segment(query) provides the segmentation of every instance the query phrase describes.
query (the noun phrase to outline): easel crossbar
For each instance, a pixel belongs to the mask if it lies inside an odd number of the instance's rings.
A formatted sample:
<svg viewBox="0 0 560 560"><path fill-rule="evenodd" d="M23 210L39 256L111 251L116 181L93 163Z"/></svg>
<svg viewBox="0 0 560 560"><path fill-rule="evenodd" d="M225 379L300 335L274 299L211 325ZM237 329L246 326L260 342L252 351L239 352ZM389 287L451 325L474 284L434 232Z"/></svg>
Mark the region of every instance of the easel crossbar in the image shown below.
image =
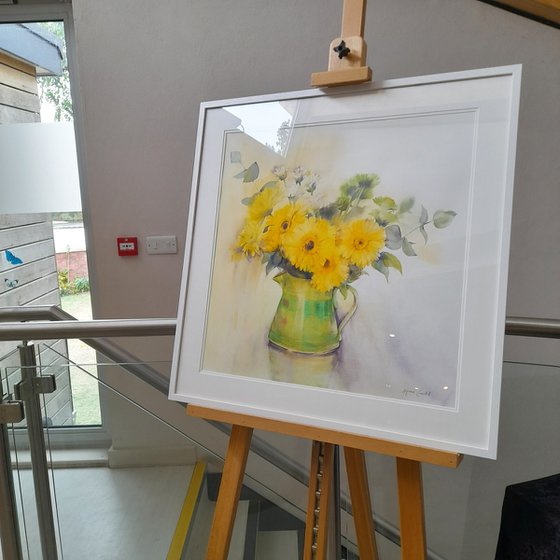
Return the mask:
<svg viewBox="0 0 560 560"><path fill-rule="evenodd" d="M364 436L334 430L303 425L294 423L204 407L196 405L188 405L187 412L190 416L212 420L230 424L309 439L372 452L384 455L452 468L457 468L462 460L461 454Z"/></svg>

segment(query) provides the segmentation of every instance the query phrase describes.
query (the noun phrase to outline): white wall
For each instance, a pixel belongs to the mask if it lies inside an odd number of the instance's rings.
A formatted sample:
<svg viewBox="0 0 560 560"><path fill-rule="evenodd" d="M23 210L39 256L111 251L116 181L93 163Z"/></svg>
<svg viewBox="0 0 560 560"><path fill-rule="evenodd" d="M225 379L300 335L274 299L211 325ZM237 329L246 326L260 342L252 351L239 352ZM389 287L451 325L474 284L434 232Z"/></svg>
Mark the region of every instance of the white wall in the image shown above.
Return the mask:
<svg viewBox="0 0 560 560"><path fill-rule="evenodd" d="M81 93L84 110L87 198L84 202L90 237L89 243L95 314L97 318L175 316L176 309L199 105L201 101L307 88L311 72L326 69L329 42L339 33L342 0L235 0L169 0L159 3L143 0L73 0ZM375 80L517 63L524 64L515 189L507 315L560 318L560 302L557 291L560 266L558 243L560 236L560 162L559 151L560 31L473 0L369 0L365 37ZM448 531L449 518L454 515L453 529L460 532L468 517L466 510L475 487L470 487L473 466L471 462L458 473L446 474L430 483L431 539L442 553L449 552L449 558L483 558L493 554L460 547L463 535ZM179 255L118 258L114 239L121 234L143 237L153 234L176 234L180 242ZM558 360L557 343L515 340L506 343L507 358ZM143 358L170 358L171 341L150 344L138 341L129 347ZM150 394L134 387L139 399L151 400ZM491 548L493 535L490 529L484 545ZM382 464L378 474L382 479L388 471Z"/></svg>

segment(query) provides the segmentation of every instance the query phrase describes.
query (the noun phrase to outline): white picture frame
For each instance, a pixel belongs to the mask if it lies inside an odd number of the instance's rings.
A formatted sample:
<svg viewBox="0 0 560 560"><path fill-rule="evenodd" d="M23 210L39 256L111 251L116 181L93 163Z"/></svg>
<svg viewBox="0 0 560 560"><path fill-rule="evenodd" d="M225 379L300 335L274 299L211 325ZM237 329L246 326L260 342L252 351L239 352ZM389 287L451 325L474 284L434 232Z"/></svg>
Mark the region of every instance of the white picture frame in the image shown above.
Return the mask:
<svg viewBox="0 0 560 560"><path fill-rule="evenodd" d="M205 103L201 105L182 282L170 386L171 400L482 457L496 458L510 229L521 71L518 65L395 80L327 91L312 90ZM333 296L333 303L315 303L290 287L295 276L298 284ZM335 336L324 325L323 308L334 323ZM305 306L306 324L299 332L299 314ZM278 221L289 208L289 221ZM317 235L315 245L303 235ZM280 300L286 314L278 318Z"/></svg>

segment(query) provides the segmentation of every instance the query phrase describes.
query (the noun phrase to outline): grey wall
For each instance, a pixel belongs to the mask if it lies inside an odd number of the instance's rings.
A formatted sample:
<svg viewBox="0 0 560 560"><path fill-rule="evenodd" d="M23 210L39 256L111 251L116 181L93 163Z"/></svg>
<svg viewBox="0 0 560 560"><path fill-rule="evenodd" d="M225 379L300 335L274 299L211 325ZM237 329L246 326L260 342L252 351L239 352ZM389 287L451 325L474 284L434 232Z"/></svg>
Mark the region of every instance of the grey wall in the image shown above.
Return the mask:
<svg viewBox="0 0 560 560"><path fill-rule="evenodd" d="M114 239L120 235L177 234L182 252L199 106L200 101L307 88L311 72L326 69L329 42L339 33L342 0L235 0L169 0L157 3L144 0L73 0L83 107L87 196L84 204L89 227L95 314L98 318L166 316L176 315L182 255L117 258ZM560 237L560 162L559 151L560 31L473 0L370 0L366 25L369 64L376 80L517 63L524 64L514 204L507 314L560 318L560 299L556 291L560 272L558 241ZM490 558L496 525L476 540L487 548L477 551L467 547L460 553L468 503L477 497L470 485L473 462L461 471L430 480L431 540L448 558ZM505 347L507 358L558 360L557 344L516 340ZM147 344L137 342L130 347L145 358L169 358L170 341ZM379 477L389 476L386 464L379 465ZM140 399L148 397L135 387Z"/></svg>
<svg viewBox="0 0 560 560"><path fill-rule="evenodd" d="M82 100L84 104L89 226L91 237L96 316L105 317L175 316L182 256L140 256L134 260L116 257L115 238L122 234L177 234L182 252L199 106L200 101L307 88L310 73L326 68L328 43L340 32L341 0L272 1L171 1L156 3L140 0L74 0L74 6ZM508 307L508 315L560 317L560 301L553 290L560 275L558 250L560 201L558 144L560 67L560 31L473 0L378 0L369 2L366 29L369 57L375 80L516 63L524 64L514 207Z"/></svg>

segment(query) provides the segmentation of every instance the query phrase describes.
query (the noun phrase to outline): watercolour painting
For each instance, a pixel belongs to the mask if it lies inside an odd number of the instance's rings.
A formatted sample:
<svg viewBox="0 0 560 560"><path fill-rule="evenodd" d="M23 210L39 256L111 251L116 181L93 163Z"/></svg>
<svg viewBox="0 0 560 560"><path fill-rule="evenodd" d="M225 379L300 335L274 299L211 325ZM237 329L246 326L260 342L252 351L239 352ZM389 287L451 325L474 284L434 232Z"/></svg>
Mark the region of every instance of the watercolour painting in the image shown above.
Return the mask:
<svg viewBox="0 0 560 560"><path fill-rule="evenodd" d="M170 397L185 402L483 456L495 454L515 140L520 71L518 66L386 82L333 93L312 91L202 104L197 153L198 172L194 180Z"/></svg>

